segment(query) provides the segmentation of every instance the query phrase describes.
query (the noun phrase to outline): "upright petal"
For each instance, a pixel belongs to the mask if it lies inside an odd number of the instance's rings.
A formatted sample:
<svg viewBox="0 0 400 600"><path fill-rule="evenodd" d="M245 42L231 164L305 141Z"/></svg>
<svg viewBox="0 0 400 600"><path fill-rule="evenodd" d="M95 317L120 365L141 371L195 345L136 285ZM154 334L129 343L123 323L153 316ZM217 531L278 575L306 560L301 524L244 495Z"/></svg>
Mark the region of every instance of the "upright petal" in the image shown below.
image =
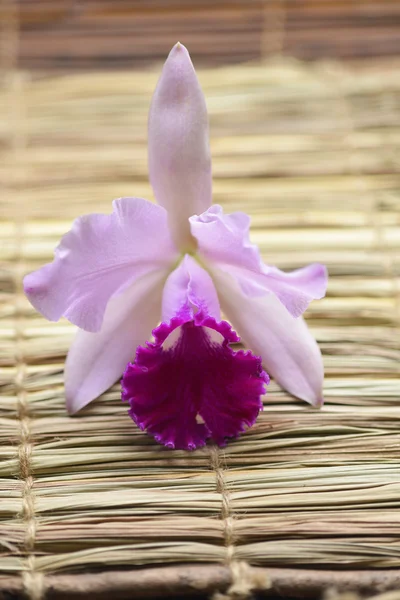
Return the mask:
<svg viewBox="0 0 400 600"><path fill-rule="evenodd" d="M258 248L250 242L249 235L250 218L245 214L240 212L224 215L221 206L215 205L199 216L195 215L190 218L191 231L198 244L198 254L210 264L214 264L237 280L243 292L250 297L267 295L272 292L294 317L298 317L305 311L312 299L321 299L325 294L327 283L327 270L323 265L313 264L289 273L285 273L274 267L268 266L262 263Z"/></svg>
<svg viewBox="0 0 400 600"><path fill-rule="evenodd" d="M157 201L167 209L174 241L182 251L191 249L195 246L190 233L188 219L192 214L201 213L211 204L212 187L211 163L208 134L208 118L205 100L188 52L183 45L178 43L172 49L166 62L152 99L149 117L148 151L150 179Z"/></svg>
<svg viewBox="0 0 400 600"><path fill-rule="evenodd" d="M277 299L272 295L261 297L246 297L235 280L227 274L214 268L211 273L218 292L222 309L240 334L243 341L254 352L260 355L267 370L280 384L284 388L292 394L315 406L321 406L323 402L322 389L324 372L322 358L318 345L312 336L303 318L293 318Z"/></svg>
<svg viewBox="0 0 400 600"><path fill-rule="evenodd" d="M69 351L65 368L65 390L68 413L75 413L110 387L122 374L127 363L134 358L137 346L144 343L149 336L153 327L160 321L162 290L168 271L158 271L143 276L119 295L111 299L107 307L100 333L94 333L78 330L76 337Z"/></svg>
<svg viewBox="0 0 400 600"><path fill-rule="evenodd" d="M35 272L26 276L24 280L24 290L33 306L49 320L56 321L63 315L78 327L91 332L100 331L106 306L111 297L119 293L137 278L147 273L172 265L177 256L168 228L166 210L143 199L133 198L121 198L113 202L113 211L112 215L95 214L84 216L76 219L70 232L65 235L56 249L54 261Z"/></svg>
<svg viewBox="0 0 400 600"><path fill-rule="evenodd" d="M162 316L162 321L169 321L177 315L184 316L189 320L200 316L206 314L218 320L220 317L220 308L217 293L210 275L190 256L186 255L180 264L169 276L164 287L163 293Z"/></svg>

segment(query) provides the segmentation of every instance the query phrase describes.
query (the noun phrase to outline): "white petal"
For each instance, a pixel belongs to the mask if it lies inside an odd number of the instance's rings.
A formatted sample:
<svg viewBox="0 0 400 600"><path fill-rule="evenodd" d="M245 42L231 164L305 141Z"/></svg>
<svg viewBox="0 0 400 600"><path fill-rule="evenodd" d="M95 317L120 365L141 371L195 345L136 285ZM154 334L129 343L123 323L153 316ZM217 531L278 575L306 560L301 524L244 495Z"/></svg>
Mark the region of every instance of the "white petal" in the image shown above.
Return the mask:
<svg viewBox="0 0 400 600"><path fill-rule="evenodd" d="M29 274L24 279L24 290L33 306L49 320L57 321L62 315L79 327L91 332L98 332L101 328L106 307L111 298L147 273L161 269L173 264L178 255L172 242L165 209L141 198L121 198L114 201L112 214L97 214L85 215L75 220L71 229L62 239L55 251L55 259L37 271Z"/></svg>
<svg viewBox="0 0 400 600"><path fill-rule="evenodd" d="M160 319L162 291L168 271L162 270L144 276L110 301L107 307L100 332L94 333L78 330L76 337L69 351L65 367L65 389L67 409L70 414L75 413L101 394L120 378L128 362L134 359L136 347L149 339L152 329L156 327Z"/></svg>
<svg viewBox="0 0 400 600"><path fill-rule="evenodd" d="M318 346L302 317L294 318L274 295L250 298L244 295L236 281L230 276L213 267L210 271L217 289L222 309L247 346L256 354L261 356L267 372L275 378L282 387L295 396L315 406L321 406L323 402L322 388L324 375L322 357Z"/></svg>

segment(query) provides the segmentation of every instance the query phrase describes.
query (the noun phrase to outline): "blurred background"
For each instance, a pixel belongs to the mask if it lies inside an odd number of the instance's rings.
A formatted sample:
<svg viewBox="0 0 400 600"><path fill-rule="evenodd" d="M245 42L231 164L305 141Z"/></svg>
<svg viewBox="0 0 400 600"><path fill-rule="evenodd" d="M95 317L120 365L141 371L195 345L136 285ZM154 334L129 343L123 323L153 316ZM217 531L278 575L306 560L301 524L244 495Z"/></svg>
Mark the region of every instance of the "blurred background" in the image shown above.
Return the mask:
<svg viewBox="0 0 400 600"><path fill-rule="evenodd" d="M61 204L64 217L77 216L76 203L87 210L92 203L104 209L113 197L130 193L152 195L147 183L146 126L148 104L160 69L171 47L178 39L188 47L206 93L210 113L216 201L242 202L242 195L234 191L244 185L250 205L254 188L258 212L262 209L261 195L273 212L275 197L282 210L292 211L292 206L282 203L289 185L297 195L305 182L311 206L322 211L325 200L335 198L334 210L345 207L349 193L356 189L355 209L377 204L366 191L372 181L359 183L361 174L393 173L398 164L394 155L398 132L398 63L400 48L400 2L396 0L185 0L0 0L0 89L1 181L8 201L0 200L5 215L24 203L24 215L57 216ZM341 181L340 190L322 175L355 175ZM294 177L318 176L308 183L304 178L297 186ZM379 189L379 193L393 190L393 184ZM236 186L223 188L233 176ZM277 183L280 198L273 193ZM11 201L16 186L18 195Z"/></svg>
<svg viewBox="0 0 400 600"><path fill-rule="evenodd" d="M188 0L56 0L21 0L15 3L19 14L20 29L18 63L23 69L70 70L141 67L164 59L167 51L179 39L188 45L198 64L210 66L260 59L271 53L281 53L302 59L313 60L323 57L333 57L349 59L396 55L400 50L400 3L396 0ZM12 10L14 2L3 0L4 11Z"/></svg>

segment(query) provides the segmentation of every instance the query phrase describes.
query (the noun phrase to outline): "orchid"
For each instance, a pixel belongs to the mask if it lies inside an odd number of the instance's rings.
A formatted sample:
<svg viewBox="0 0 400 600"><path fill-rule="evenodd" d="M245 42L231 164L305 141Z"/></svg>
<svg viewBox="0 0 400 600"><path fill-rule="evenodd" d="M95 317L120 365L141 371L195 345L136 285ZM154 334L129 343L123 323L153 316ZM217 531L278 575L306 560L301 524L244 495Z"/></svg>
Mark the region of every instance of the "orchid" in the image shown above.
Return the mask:
<svg viewBox="0 0 400 600"><path fill-rule="evenodd" d="M112 214L93 214L77 218L56 249L53 261L24 278L25 292L33 306L49 320L56 321L63 316L80 328L65 360L65 392L68 412L75 413L110 387L122 375L122 399L130 403L129 414L140 428L168 447L190 449L202 446L210 436L221 445L254 423L262 406L261 398L269 379L262 366L289 392L315 406L322 405L323 366L319 348L301 316L312 299L323 298L328 276L324 266L315 264L287 273L263 263L258 249L249 239L250 218L241 211L226 215L220 205L212 205L212 180L206 103L186 47L178 43L170 52L152 99L148 131L149 175L158 205L140 198L127 197L114 200ZM230 345L240 340L232 326L239 331L249 350L234 350ZM221 320L221 309L228 320Z"/></svg>

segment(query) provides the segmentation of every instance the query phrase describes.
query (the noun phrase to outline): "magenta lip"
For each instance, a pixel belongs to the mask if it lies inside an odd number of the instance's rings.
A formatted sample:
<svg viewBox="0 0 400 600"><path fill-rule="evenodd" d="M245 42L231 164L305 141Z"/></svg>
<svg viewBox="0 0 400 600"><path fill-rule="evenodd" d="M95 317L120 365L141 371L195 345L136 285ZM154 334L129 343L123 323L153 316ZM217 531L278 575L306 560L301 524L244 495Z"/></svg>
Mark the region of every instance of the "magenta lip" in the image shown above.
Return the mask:
<svg viewBox="0 0 400 600"><path fill-rule="evenodd" d="M169 448L191 450L203 446L210 436L220 446L225 445L227 438L236 437L248 427L253 425L262 407L261 398L270 379L262 367L261 359L248 351L234 351L229 344L240 340L227 321L218 321L200 312L189 322L183 315L175 317L168 323L163 323L153 331L155 342L138 348L134 362L127 365L122 381L122 400L130 403L129 414L141 430L146 431L157 441Z"/></svg>

